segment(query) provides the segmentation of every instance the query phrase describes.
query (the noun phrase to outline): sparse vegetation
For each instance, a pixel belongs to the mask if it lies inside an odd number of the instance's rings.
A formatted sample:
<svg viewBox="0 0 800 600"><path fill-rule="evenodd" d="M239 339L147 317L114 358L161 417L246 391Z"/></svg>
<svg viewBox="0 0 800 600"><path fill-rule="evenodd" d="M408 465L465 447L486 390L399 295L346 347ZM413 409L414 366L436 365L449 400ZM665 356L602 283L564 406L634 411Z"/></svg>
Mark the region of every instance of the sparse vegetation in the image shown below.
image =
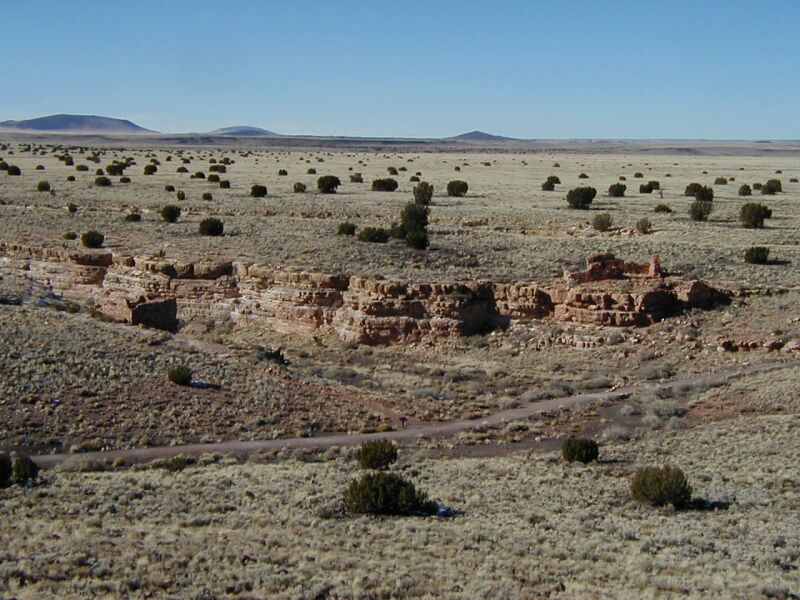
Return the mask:
<svg viewBox="0 0 800 600"><path fill-rule="evenodd" d="M173 383L180 386L188 386L191 384L193 376L193 372L188 366L177 366L169 370L167 374L168 380Z"/></svg>
<svg viewBox="0 0 800 600"><path fill-rule="evenodd" d="M592 221L592 225L595 230L602 232L606 232L611 228L613 221L612 216L608 213L599 213L595 215Z"/></svg>
<svg viewBox="0 0 800 600"><path fill-rule="evenodd" d="M764 228L764 220L772 217L772 210L763 204L750 202L743 205L740 210L740 221L745 228Z"/></svg>
<svg viewBox="0 0 800 600"><path fill-rule="evenodd" d="M636 229L638 233L643 234L647 234L651 233L653 228L652 223L649 219L645 217L638 220L636 224Z"/></svg>
<svg viewBox="0 0 800 600"><path fill-rule="evenodd" d="M768 263L770 252L768 248L761 246L754 246L746 249L744 256L745 263L762 265Z"/></svg>
<svg viewBox="0 0 800 600"><path fill-rule="evenodd" d="M391 178L373 179L372 186L373 191L389 192L393 192L398 188L398 184L396 180Z"/></svg>
<svg viewBox="0 0 800 600"><path fill-rule="evenodd" d="M338 225L337 234L340 235L350 236L354 236L356 232L356 224L349 222L343 222Z"/></svg>
<svg viewBox="0 0 800 600"><path fill-rule="evenodd" d="M417 491L414 484L395 473L366 473L358 480L352 481L348 486L344 495L344 503L346 510L352 513L398 516L430 515L435 513L437 508L435 503L431 502L424 493Z"/></svg>
<svg viewBox="0 0 800 600"><path fill-rule="evenodd" d="M627 186L624 184L619 183L615 183L610 185L608 189L608 197L624 197Z"/></svg>
<svg viewBox="0 0 800 600"><path fill-rule="evenodd" d="M599 448L596 442L587 438L568 438L562 445L562 454L564 459L568 462L580 462L587 464L596 460L599 455Z"/></svg>
<svg viewBox="0 0 800 600"><path fill-rule="evenodd" d="M640 502L650 504L658 507L670 504L677 509L684 508L688 505L691 499L691 487L683 472L675 467L666 466L661 468L655 467L648 467L640 469L635 473L631 483L631 491L634 498Z"/></svg>
<svg viewBox="0 0 800 600"><path fill-rule="evenodd" d="M578 209L587 209L591 206L592 202L596 195L596 189L592 187L578 187L569 191L566 198L568 204L571 208Z"/></svg>
<svg viewBox="0 0 800 600"><path fill-rule="evenodd" d="M103 234L93 230L83 233L81 237L81 242L84 247L95 249L100 248L103 244L105 238L104 238Z"/></svg>
<svg viewBox="0 0 800 600"><path fill-rule="evenodd" d="M169 223L175 223L181 215L181 208L176 205L165 205L161 210L161 215L163 220Z"/></svg>
<svg viewBox="0 0 800 600"><path fill-rule="evenodd" d="M361 241L375 243L386 243L389 239L389 233L385 228L365 227L360 230L357 237Z"/></svg>
<svg viewBox="0 0 800 600"><path fill-rule="evenodd" d="M14 481L19 485L24 485L32 483L38 478L39 468L35 462L27 455L17 456L13 463L13 467L12 469Z"/></svg>
<svg viewBox="0 0 800 600"><path fill-rule="evenodd" d="M253 197L258 198L267 196L267 190L266 186L262 185L254 185L251 187L251 191L250 195Z"/></svg>
<svg viewBox="0 0 800 600"><path fill-rule="evenodd" d="M460 180L450 181L447 185L447 195L453 197L461 197L467 194L468 190L468 186L467 182Z"/></svg>
<svg viewBox="0 0 800 600"><path fill-rule="evenodd" d="M341 181L338 177L331 175L327 175L319 178L318 177L317 186L319 192L325 194L331 194L336 193L337 188L341 185Z"/></svg>
<svg viewBox="0 0 800 600"><path fill-rule="evenodd" d="M738 195L741 196L749 196L752 194L752 190L750 186L748 184L744 184L739 187L738 191Z"/></svg>
<svg viewBox="0 0 800 600"><path fill-rule="evenodd" d="M671 208L667 205L662 203L655 205L654 212L659 213L671 213L673 212Z"/></svg>
<svg viewBox="0 0 800 600"><path fill-rule="evenodd" d="M397 448L392 442L385 440L369 441L362 444L356 452L356 459L361 467L364 469L385 470L397 460L398 455Z"/></svg>
<svg viewBox="0 0 800 600"><path fill-rule="evenodd" d="M414 200L416 204L427 206L430 205L434 191L434 186L426 182L421 182L413 188Z"/></svg>
<svg viewBox="0 0 800 600"><path fill-rule="evenodd" d="M219 218L210 217L202 220L199 224L198 230L200 235L213 237L222 236L224 229L224 224Z"/></svg>

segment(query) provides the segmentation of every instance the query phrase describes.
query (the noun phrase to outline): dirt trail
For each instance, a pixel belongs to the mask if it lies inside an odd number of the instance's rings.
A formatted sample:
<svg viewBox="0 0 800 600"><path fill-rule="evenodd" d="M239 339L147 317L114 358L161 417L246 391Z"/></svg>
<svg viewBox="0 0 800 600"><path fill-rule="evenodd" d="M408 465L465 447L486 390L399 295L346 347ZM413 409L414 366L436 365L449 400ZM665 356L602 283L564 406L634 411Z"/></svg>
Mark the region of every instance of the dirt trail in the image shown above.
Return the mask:
<svg viewBox="0 0 800 600"><path fill-rule="evenodd" d="M333 446L357 445L369 440L384 439L400 442L420 438L445 437L480 426L493 426L555 410L580 407L599 400L624 397L632 394L667 385L698 384L731 379L800 365L799 361L781 361L775 362L750 364L684 378L655 382L642 382L615 389L575 395L530 403L520 407L497 412L482 419L454 421L409 427L401 430L379 433L338 434L328 436L251 441L231 441L89 452L77 454L53 454L32 456L36 463L43 468L54 467L71 458L102 461L120 459L130 463L143 462L180 455L197 456L207 453L248 454L267 449L294 448L325 448Z"/></svg>

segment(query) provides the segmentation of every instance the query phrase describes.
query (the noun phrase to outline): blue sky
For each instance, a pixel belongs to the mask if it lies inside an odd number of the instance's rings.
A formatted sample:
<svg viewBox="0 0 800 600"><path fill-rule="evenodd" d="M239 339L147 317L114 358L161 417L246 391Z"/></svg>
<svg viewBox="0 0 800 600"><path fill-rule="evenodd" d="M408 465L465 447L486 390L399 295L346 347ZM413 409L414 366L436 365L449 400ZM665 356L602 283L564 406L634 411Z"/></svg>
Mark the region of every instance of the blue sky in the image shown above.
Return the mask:
<svg viewBox="0 0 800 600"><path fill-rule="evenodd" d="M587 1L323 1L161 0L56 2L4 0L0 22L0 120L27 118L62 112L123 117L159 131L201 131L237 124L257 125L285 134L404 136L439 137L477 129L508 136L531 138L647 138L800 139L800 0Z"/></svg>

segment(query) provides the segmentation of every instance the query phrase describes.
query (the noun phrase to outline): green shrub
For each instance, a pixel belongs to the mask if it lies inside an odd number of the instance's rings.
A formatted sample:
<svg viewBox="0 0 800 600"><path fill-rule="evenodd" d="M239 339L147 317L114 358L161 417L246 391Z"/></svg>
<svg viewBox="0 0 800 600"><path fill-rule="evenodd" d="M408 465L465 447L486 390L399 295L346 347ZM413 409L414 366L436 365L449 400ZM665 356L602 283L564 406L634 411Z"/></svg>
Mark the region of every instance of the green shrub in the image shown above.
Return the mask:
<svg viewBox="0 0 800 600"><path fill-rule="evenodd" d="M43 165L39 164L40 165L36 165L35 170L40 171L46 170L45 169L45 167Z"/></svg>
<svg viewBox="0 0 800 600"><path fill-rule="evenodd" d="M338 225L337 234L340 235L353 236L356 232L356 224L349 222L343 222Z"/></svg>
<svg viewBox="0 0 800 600"><path fill-rule="evenodd" d="M9 165L7 171L7 175L10 176L21 176L21 169L17 166L13 165Z"/></svg>
<svg viewBox="0 0 800 600"><path fill-rule="evenodd" d="M611 185L610 185L608 189L608 193L609 197L624 197L625 192L627 188L626 184L616 183Z"/></svg>
<svg viewBox="0 0 800 600"><path fill-rule="evenodd" d="M177 385L184 386L189 386L192 380L193 374L191 369L185 366L178 366L169 370L167 375L169 381Z"/></svg>
<svg viewBox="0 0 800 600"><path fill-rule="evenodd" d="M586 438L568 438L562 445L562 454L564 459L568 462L581 462L585 464L597 460L599 453L598 444L593 440Z"/></svg>
<svg viewBox="0 0 800 600"><path fill-rule="evenodd" d="M84 247L91 248L99 248L103 245L104 239L103 234L93 230L81 234L81 242Z"/></svg>
<svg viewBox="0 0 800 600"><path fill-rule="evenodd" d="M782 186L780 181L775 179L771 179L762 186L760 191L762 195L774 195L777 193L782 191Z"/></svg>
<svg viewBox="0 0 800 600"><path fill-rule="evenodd" d="M398 174L398 170L394 167L389 167L388 166L387 171L390 175L397 176Z"/></svg>
<svg viewBox="0 0 800 600"><path fill-rule="evenodd" d="M554 185L561 184L561 181L559 177L555 175L551 175L547 177L546 182Z"/></svg>
<svg viewBox="0 0 800 600"><path fill-rule="evenodd" d="M177 173L181 173L183 174L188 173L188 169L186 167L182 166L180 167L178 167L176 171Z"/></svg>
<svg viewBox="0 0 800 600"><path fill-rule="evenodd" d="M166 185L165 186L165 191L170 193L175 192L175 188L174 185L168 184Z"/></svg>
<svg viewBox="0 0 800 600"><path fill-rule="evenodd" d="M357 174L351 174L350 177L350 182L353 183L363 183L363 178L361 174L359 173L355 173Z"/></svg>
<svg viewBox="0 0 800 600"><path fill-rule="evenodd" d="M278 176L286 176L288 175L288 171L285 169L280 169L278 172Z"/></svg>
<svg viewBox="0 0 800 600"><path fill-rule="evenodd" d="M659 213L671 213L673 212L671 208L667 205L662 203L659 204L654 207L654 212Z"/></svg>
<svg viewBox="0 0 800 600"><path fill-rule="evenodd" d="M410 247L417 250L425 250L430 244L429 238L427 232L423 230L413 230L406 233L405 238L406 244Z"/></svg>
<svg viewBox="0 0 800 600"><path fill-rule="evenodd" d="M200 235L214 237L223 235L224 225L222 221L217 218L210 217L202 220L199 224L198 230Z"/></svg>
<svg viewBox="0 0 800 600"><path fill-rule="evenodd" d="M691 183L686 186L684 193L684 196L689 197L695 197L697 190L703 187L700 183Z"/></svg>
<svg viewBox="0 0 800 600"><path fill-rule="evenodd" d="M219 187L222 189L230 189L231 185L229 180L221 180L219 183Z"/></svg>
<svg viewBox="0 0 800 600"><path fill-rule="evenodd" d="M595 230L602 232L606 232L611 226L613 221L612 216L608 213L600 213L595 215L592 221L592 225Z"/></svg>
<svg viewBox="0 0 800 600"><path fill-rule="evenodd" d="M209 172L214 173L226 173L227 169L225 165L221 164L212 164L209 168ZM208 180L212 180L209 178L212 176L209 176Z"/></svg>
<svg viewBox="0 0 800 600"><path fill-rule="evenodd" d="M745 228L764 228L764 220L772 217L772 211L765 205L751 202L743 205L740 210L740 221Z"/></svg>
<svg viewBox="0 0 800 600"><path fill-rule="evenodd" d="M318 174L317 173L316 169L312 168L310 168L307 170L307 174L312 175Z"/></svg>
<svg viewBox="0 0 800 600"><path fill-rule="evenodd" d="M643 178L643 173L639 172L635 172L634 174L634 178Z"/></svg>
<svg viewBox="0 0 800 600"><path fill-rule="evenodd" d="M413 194L415 203L419 205L430 205L434 191L434 186L426 182L421 182L413 188Z"/></svg>
<svg viewBox="0 0 800 600"><path fill-rule="evenodd" d="M175 223L181 215L181 207L174 205L167 205L162 208L161 213L163 220L169 223Z"/></svg>
<svg viewBox="0 0 800 600"><path fill-rule="evenodd" d="M144 175L154 175L158 170L156 165L153 164L149 164L144 167L144 172L143 170ZM187 172L185 169L182 171L180 167L177 172Z"/></svg>
<svg viewBox="0 0 800 600"><path fill-rule="evenodd" d="M410 202L401 210L400 220L401 226L408 232L416 230L426 230L428 224L429 210L427 206Z"/></svg>
<svg viewBox="0 0 800 600"><path fill-rule="evenodd" d="M387 440L380 440L378 441L370 441L364 442L356 452L355 457L362 469L366 469L385 470L397 460L398 454L396 446L391 442Z"/></svg>
<svg viewBox="0 0 800 600"><path fill-rule="evenodd" d="M701 186L695 190L695 195L694 193L695 200L702 202L712 202L714 198L714 192L713 188L706 186Z"/></svg>
<svg viewBox="0 0 800 600"><path fill-rule="evenodd" d="M738 195L741 196L751 196L752 192L751 188L748 184L744 184L739 187L738 191Z"/></svg>
<svg viewBox="0 0 800 600"><path fill-rule="evenodd" d="M639 193L645 193L649 194L656 190L660 190L660 182L656 180L652 180L645 184L640 184L639 189Z"/></svg>
<svg viewBox="0 0 800 600"><path fill-rule="evenodd" d="M120 177L119 182L123 184L131 183L131 178L126 176L122 176L124 177Z"/></svg>
<svg viewBox="0 0 800 600"><path fill-rule="evenodd" d="M75 169L76 171L81 172L87 172L89 169L88 165L80 164L75 167Z"/></svg>
<svg viewBox="0 0 800 600"><path fill-rule="evenodd" d="M627 180L626 176L619 176L619 181L627 181Z"/></svg>
<svg viewBox="0 0 800 600"><path fill-rule="evenodd" d="M207 177L207 181L210 183L218 183L220 182L220 178L218 174L214 174L212 173Z"/></svg>
<svg viewBox="0 0 800 600"><path fill-rule="evenodd" d="M305 184L304 184L300 182L295 182L293 186L293 189L294 193L305 193L307 189Z"/></svg>
<svg viewBox="0 0 800 600"><path fill-rule="evenodd" d="M744 254L744 261L750 264L767 264L770 251L768 248L761 246L755 246L747 249Z"/></svg>
<svg viewBox="0 0 800 600"><path fill-rule="evenodd" d="M435 503L430 501L424 493L417 491L414 485L397 474L377 472L364 474L359 480L352 481L345 490L344 503L347 512L362 514L407 516L416 515L428 515L435 514L437 507Z"/></svg>
<svg viewBox="0 0 800 600"><path fill-rule="evenodd" d="M12 474L15 482L20 485L31 483L38 478L39 468L33 460L28 456L18 456L13 462Z"/></svg>
<svg viewBox="0 0 800 600"><path fill-rule="evenodd" d="M409 178L409 182L415 183L419 183L420 181L420 177L415 175L413 175Z"/></svg>
<svg viewBox="0 0 800 600"><path fill-rule="evenodd" d="M363 242L382 243L386 243L389 238L389 233L385 228L365 227L358 233L358 239Z"/></svg>
<svg viewBox="0 0 800 600"><path fill-rule="evenodd" d="M648 234L652 232L652 223L649 219L645 217L646 218L639 219L636 224L636 229L638 233L643 234Z"/></svg>
<svg viewBox="0 0 800 600"><path fill-rule="evenodd" d="M753 190L757 190L759 191L763 189L763 184L757 182L752 185Z"/></svg>
<svg viewBox="0 0 800 600"><path fill-rule="evenodd" d="M727 185L728 181L725 177L717 177L714 182L715 185Z"/></svg>
<svg viewBox="0 0 800 600"><path fill-rule="evenodd" d="M102 176L95 178L95 185L101 187L108 187L112 185L111 181L108 177Z"/></svg>
<svg viewBox="0 0 800 600"><path fill-rule="evenodd" d="M690 204L688 211L691 220L696 221L706 221L713 210L713 203L699 200L696 200Z"/></svg>
<svg viewBox="0 0 800 600"><path fill-rule="evenodd" d="M65 179L69 182L73 182L77 180L76 179L75 177L76 176L70 175Z"/></svg>
<svg viewBox="0 0 800 600"><path fill-rule="evenodd" d="M382 178L373 180L372 185L372 191L389 192L393 192L398 188L398 184L396 180L391 178Z"/></svg>
<svg viewBox="0 0 800 600"><path fill-rule="evenodd" d="M634 498L640 502L650 504L654 506L662 506L670 504L679 509L687 506L691 499L691 488L683 472L677 468L666 466L662 468L654 467L648 467L637 470L631 482L631 491Z"/></svg>
<svg viewBox="0 0 800 600"><path fill-rule="evenodd" d="M13 472L12 469L12 462L10 457L8 453L4 452L0 452L0 486L7 482L11 477Z"/></svg>
<svg viewBox="0 0 800 600"><path fill-rule="evenodd" d="M130 213L126 215L125 220L127 222L140 222L142 217L141 218L141 214L137 213Z"/></svg>
<svg viewBox="0 0 800 600"><path fill-rule="evenodd" d="M111 176L122 176L124 173L125 165L116 163L107 165L106 169L106 173Z"/></svg>
<svg viewBox="0 0 800 600"><path fill-rule="evenodd" d="M260 185L254 185L251 187L251 191L250 196L258 198L267 196L267 190L266 186Z"/></svg>
<svg viewBox="0 0 800 600"><path fill-rule="evenodd" d="M331 194L336 193L336 191L341 182L339 178L335 176L331 175L326 175L318 178L317 183L317 187L319 192L325 194Z"/></svg>
<svg viewBox="0 0 800 600"><path fill-rule="evenodd" d="M546 181L542 183L541 188L543 191L554 191L555 189L555 183L548 181Z"/></svg>
<svg viewBox="0 0 800 600"><path fill-rule="evenodd" d="M571 208L580 209L588 209L596 195L596 189L592 187L578 187L569 191L566 198L568 204Z"/></svg>
<svg viewBox="0 0 800 600"><path fill-rule="evenodd" d="M447 185L447 195L453 197L461 197L465 195L468 190L468 186L467 182L459 180L450 181Z"/></svg>
<svg viewBox="0 0 800 600"><path fill-rule="evenodd" d="M590 177L585 173L580 173L578 176L579 179L586 179Z"/></svg>
<svg viewBox="0 0 800 600"><path fill-rule="evenodd" d="M213 199L213 195L209 192L204 192L201 197L203 201L212 201Z"/></svg>
<svg viewBox="0 0 800 600"><path fill-rule="evenodd" d="M49 182L47 181L39 181L37 185L37 191L40 192L49 192L51 188Z"/></svg>

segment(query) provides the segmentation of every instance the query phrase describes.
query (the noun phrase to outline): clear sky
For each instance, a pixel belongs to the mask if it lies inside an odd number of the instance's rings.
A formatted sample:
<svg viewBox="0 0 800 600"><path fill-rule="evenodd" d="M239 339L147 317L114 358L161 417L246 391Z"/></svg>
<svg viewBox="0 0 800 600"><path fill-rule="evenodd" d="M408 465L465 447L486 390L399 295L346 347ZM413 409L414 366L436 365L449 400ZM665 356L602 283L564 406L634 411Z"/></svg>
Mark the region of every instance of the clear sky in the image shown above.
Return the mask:
<svg viewBox="0 0 800 600"><path fill-rule="evenodd" d="M459 0L362 1L170 0L95 1L3 0L0 13L0 120L28 118L56 113L96 114L130 119L143 126L165 132L203 131L238 124L259 126L282 133L433 137L453 135L475 129L508 136L530 138L653 138L800 139L800 0L615 0L483 1Z"/></svg>

